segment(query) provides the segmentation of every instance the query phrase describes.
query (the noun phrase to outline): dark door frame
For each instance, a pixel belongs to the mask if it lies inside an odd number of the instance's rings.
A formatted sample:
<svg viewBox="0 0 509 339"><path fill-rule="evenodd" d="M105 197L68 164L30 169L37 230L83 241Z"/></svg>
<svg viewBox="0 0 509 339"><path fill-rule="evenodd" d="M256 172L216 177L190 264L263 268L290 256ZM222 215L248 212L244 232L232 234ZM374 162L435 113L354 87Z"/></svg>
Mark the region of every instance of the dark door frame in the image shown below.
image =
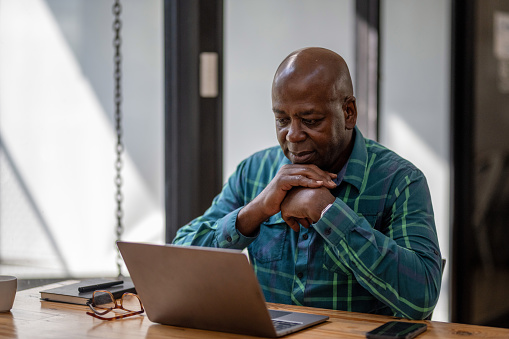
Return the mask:
<svg viewBox="0 0 509 339"><path fill-rule="evenodd" d="M165 181L166 243L171 242L179 228L194 218L202 214L210 204L214 196L218 194L222 185L222 127L223 21L223 0L164 0L165 84ZM200 93L200 55L204 52L217 53L217 95L210 97L203 97Z"/></svg>
<svg viewBox="0 0 509 339"><path fill-rule="evenodd" d="M472 251L469 245L473 242L473 234L469 231L471 222L469 211L473 210L472 190L473 184L473 124L475 103L474 98L475 81L474 77L475 35L475 0L452 0L451 55L451 121L450 125L451 163L451 243L452 247L451 270L451 322L469 323L472 304L472 297L470 293L472 289L469 268L465 263L471 262L472 256Z"/></svg>

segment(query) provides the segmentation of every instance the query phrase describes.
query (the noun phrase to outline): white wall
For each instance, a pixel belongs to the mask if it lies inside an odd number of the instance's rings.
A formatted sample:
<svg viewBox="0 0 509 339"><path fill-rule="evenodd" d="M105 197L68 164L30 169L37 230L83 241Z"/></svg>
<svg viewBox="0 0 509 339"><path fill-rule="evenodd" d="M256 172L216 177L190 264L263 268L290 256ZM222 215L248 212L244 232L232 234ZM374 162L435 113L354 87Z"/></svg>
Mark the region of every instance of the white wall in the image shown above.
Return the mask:
<svg viewBox="0 0 509 339"><path fill-rule="evenodd" d="M382 2L381 11L382 52L381 62L380 142L411 161L425 173L430 188L441 250L444 258L450 258L449 239L450 180L449 117L450 59L450 1L438 0L421 1L417 0L387 0ZM449 321L449 266L446 265L439 303L433 315L434 320Z"/></svg>
<svg viewBox="0 0 509 339"><path fill-rule="evenodd" d="M0 274L12 274L22 278L59 276L116 275L114 178L115 142L113 112L113 60L112 1L90 0L0 0L0 134L3 146L0 150ZM125 239L164 242L163 117L163 0L145 1L123 0L122 20L124 138L126 149L124 156L124 183Z"/></svg>

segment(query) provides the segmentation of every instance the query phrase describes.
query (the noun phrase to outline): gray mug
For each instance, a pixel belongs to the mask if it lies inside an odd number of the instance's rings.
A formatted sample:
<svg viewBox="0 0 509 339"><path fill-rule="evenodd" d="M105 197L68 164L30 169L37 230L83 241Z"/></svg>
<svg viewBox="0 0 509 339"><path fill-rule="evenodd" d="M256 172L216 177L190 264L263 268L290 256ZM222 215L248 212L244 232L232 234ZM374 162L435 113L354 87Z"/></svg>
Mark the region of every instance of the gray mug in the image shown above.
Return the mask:
<svg viewBox="0 0 509 339"><path fill-rule="evenodd" d="M13 276L0 275L0 312L5 312L10 311L13 305L16 293L17 287L17 278Z"/></svg>

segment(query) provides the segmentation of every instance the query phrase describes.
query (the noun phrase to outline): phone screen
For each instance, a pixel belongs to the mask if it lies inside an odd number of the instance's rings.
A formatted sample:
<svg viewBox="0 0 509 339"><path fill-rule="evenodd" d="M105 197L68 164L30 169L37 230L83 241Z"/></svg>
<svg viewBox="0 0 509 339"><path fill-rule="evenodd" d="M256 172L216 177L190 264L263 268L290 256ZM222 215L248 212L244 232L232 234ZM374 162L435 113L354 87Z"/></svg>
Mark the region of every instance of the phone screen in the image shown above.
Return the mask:
<svg viewBox="0 0 509 339"><path fill-rule="evenodd" d="M401 322L393 321L385 324L371 331L366 333L367 338L377 339L396 338L413 338L427 329L427 325L422 323Z"/></svg>

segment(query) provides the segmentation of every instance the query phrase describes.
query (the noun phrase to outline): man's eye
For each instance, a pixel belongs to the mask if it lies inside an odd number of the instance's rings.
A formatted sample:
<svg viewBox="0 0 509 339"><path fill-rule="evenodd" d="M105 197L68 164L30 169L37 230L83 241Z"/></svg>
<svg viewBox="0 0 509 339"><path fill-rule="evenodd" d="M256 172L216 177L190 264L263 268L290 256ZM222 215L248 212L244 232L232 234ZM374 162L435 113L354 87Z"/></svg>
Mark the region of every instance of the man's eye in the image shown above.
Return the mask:
<svg viewBox="0 0 509 339"><path fill-rule="evenodd" d="M288 119L286 118L276 118L276 122L278 126L283 126L287 124L288 123Z"/></svg>
<svg viewBox="0 0 509 339"><path fill-rule="evenodd" d="M307 125L312 126L310 125L314 125L319 121L316 119L302 119L302 122Z"/></svg>

